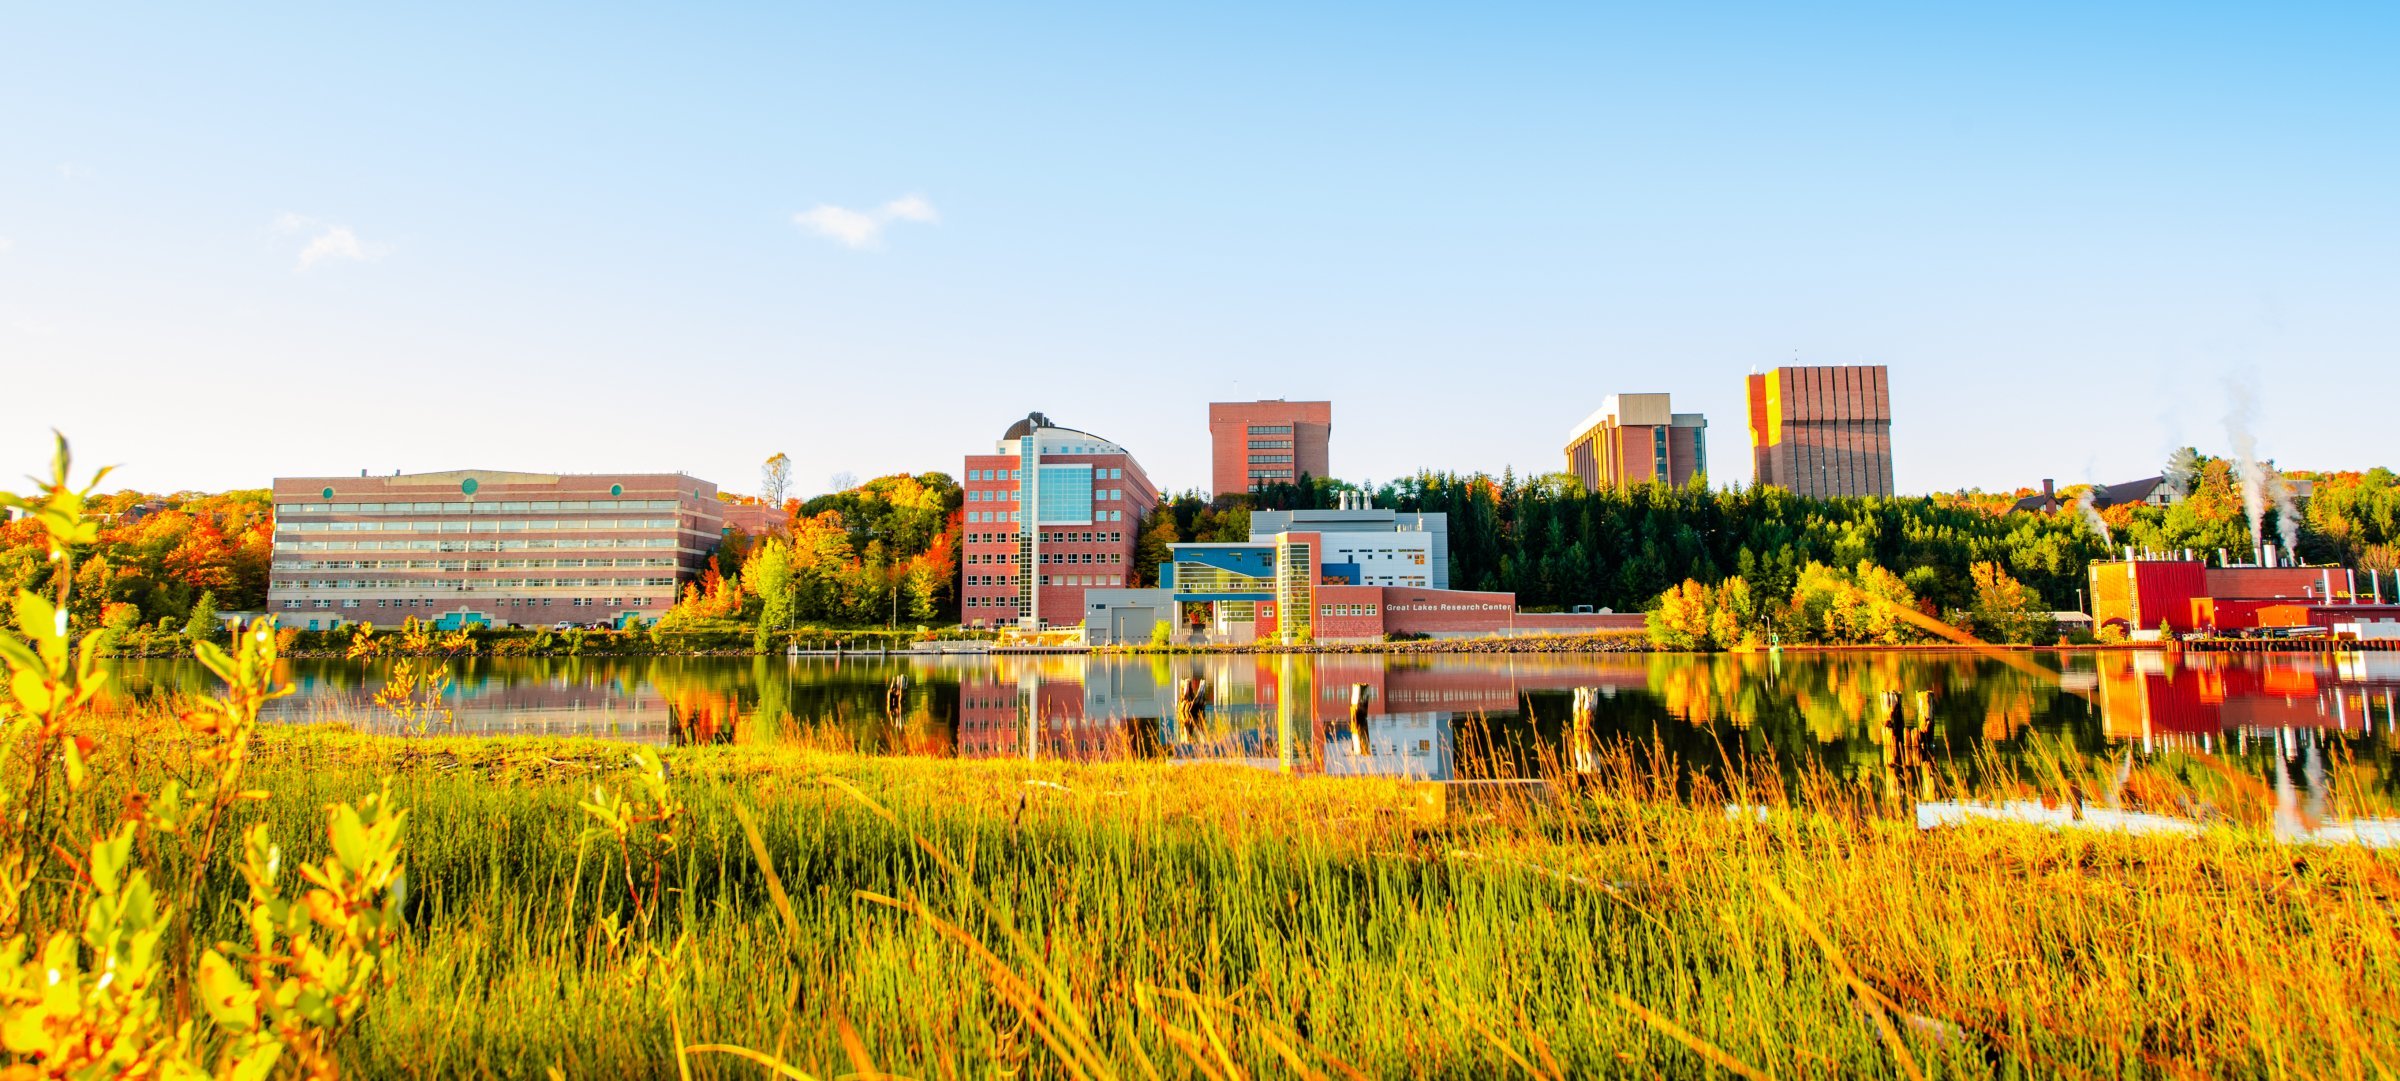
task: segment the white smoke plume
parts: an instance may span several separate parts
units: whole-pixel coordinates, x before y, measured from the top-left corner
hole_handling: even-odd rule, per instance
[[[2257,458],[2255,438],[2249,429],[2255,416],[2254,394],[2246,382],[2228,379],[2227,386],[2230,404],[2225,420],[2229,439],[2234,449],[2246,515],[2249,522],[2254,553],[2263,543],[2268,481],[2268,468]]]
[[[2278,476],[2273,486],[2281,551],[2296,567],[2298,562],[2297,546],[2301,516],[2296,504],[2294,484],[2288,479]]]
[[[2077,499],[2077,507],[2087,522],[2102,541],[2104,547],[2113,546],[2113,537],[2110,529],[2096,507],[2092,493],[2087,493]]]

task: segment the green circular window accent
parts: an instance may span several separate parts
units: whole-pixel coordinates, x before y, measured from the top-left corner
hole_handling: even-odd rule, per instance
[[[328,500],[332,499],[334,495],[334,490],[330,487],[322,488],[321,497]]]
[[[620,484],[612,484],[610,491],[611,497],[622,496],[624,487]]]
[[[463,494],[472,495],[478,490],[479,484],[475,478],[470,477],[463,480],[460,487]]]

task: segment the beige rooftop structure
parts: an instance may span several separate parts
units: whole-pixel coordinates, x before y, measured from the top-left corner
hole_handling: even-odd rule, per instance
[[[1699,413],[1674,413],[1669,393],[1632,393],[1607,396],[1600,409],[1575,427],[1565,447],[1566,468],[1580,479],[1586,491],[1623,488],[1648,481],[1680,486],[1706,474],[1706,419]]]

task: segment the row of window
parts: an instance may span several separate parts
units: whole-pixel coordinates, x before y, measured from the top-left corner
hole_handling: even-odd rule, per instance
[[[1287,464],[1293,462],[1294,456],[1290,454],[1259,454],[1255,453],[1250,455],[1248,460],[1254,468],[1263,464]]]
[[[1019,498],[1019,489],[998,489],[996,490],[971,490],[967,492],[967,501],[972,502],[1017,502]],[[1125,497],[1122,488],[1093,489],[1091,498],[1095,501],[1106,502],[1123,501]]]
[[[1340,550],[1336,549],[1330,562],[1357,562],[1370,560],[1379,561],[1386,559],[1418,565],[1425,565],[1428,561],[1427,553],[1422,551],[1398,550]]]
[[[554,601],[565,602],[568,607],[649,607],[652,601],[639,597],[632,598],[629,605],[621,602],[621,598],[503,598],[490,602],[496,607],[549,607]],[[380,609],[452,607],[461,603],[455,599],[435,598],[414,598],[392,599],[374,599],[373,607]],[[295,599],[284,600],[282,607],[286,610],[299,610],[304,608],[329,609],[336,606],[334,600],[321,598],[310,601]],[[359,609],[367,606],[365,599],[342,598],[338,606],[343,609]]]
[[[1325,617],[1346,616],[1372,616],[1377,614],[1380,605],[1370,604],[1327,604],[1321,606],[1321,615]]]
[[[1247,434],[1251,436],[1274,435],[1293,435],[1293,426],[1286,424],[1284,425],[1247,425]]]
[[[1015,523],[1021,521],[1020,511],[972,511],[968,512],[968,522],[972,524],[986,524]],[[1092,520],[1098,522],[1111,522],[1124,521],[1122,510],[1093,510],[1091,514]]]
[[[649,549],[676,548],[681,545],[676,538],[650,537],[646,538],[588,538],[472,541],[463,540],[359,541],[277,541],[274,546],[275,552],[354,551],[382,551],[493,552],[502,551],[575,549]]]
[[[1289,449],[1294,448],[1294,441],[1289,439],[1253,439],[1248,442],[1248,450],[1266,450]]]
[[[495,590],[529,588],[636,587],[671,587],[676,583],[673,577],[634,578],[428,579],[300,579],[278,580],[271,587],[277,592],[301,589],[319,590],[382,589],[454,589]]]
[[[675,559],[662,557],[609,559],[430,560],[275,560],[273,566],[277,570],[445,570],[631,568],[655,567],[670,568],[676,565]]]
[[[1122,575],[1042,575],[1037,578],[1038,585],[1046,587],[1120,587],[1125,579]],[[964,599],[963,604],[968,607],[1014,607],[1014,598],[992,597],[979,598],[971,596]],[[966,585],[998,586],[1009,584],[1014,580],[1005,576],[972,576],[986,579],[980,582],[971,580]]]
[[[1022,469],[969,469],[967,479],[971,482],[1010,481],[1022,481]],[[1096,480],[1114,480],[1123,479],[1123,469],[1119,467],[1093,467],[1091,476]]]
[[[1122,564],[1125,560],[1122,552],[1098,553],[1066,553],[1045,551],[1040,554],[1040,563],[1062,565],[1095,564]],[[966,565],[974,566],[997,565],[1015,565],[1018,559],[1014,553],[1002,554],[970,554],[966,559]]]
[[[541,532],[640,529],[674,529],[678,522],[674,518],[657,519],[510,520],[494,521],[389,521],[279,522],[278,532],[400,532],[443,533],[494,532]]]
[[[569,511],[676,510],[679,504],[677,500],[604,499],[574,501],[422,502],[280,504],[276,509],[278,514],[394,514],[418,513],[457,514],[485,514]]]

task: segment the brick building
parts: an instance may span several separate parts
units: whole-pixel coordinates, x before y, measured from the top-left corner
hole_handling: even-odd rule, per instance
[[[1322,478],[1329,474],[1330,401],[1292,402],[1279,400],[1209,404],[1209,424],[1212,443],[1212,490],[1216,495],[1243,493],[1271,483],[1294,483],[1301,474]]]
[[[968,455],[964,461],[965,515],[961,577],[962,620],[966,625],[1073,626],[1082,621],[1085,589],[1127,586],[1134,573],[1134,550],[1143,517],[1158,503],[1157,491],[1129,450],[1093,434],[1056,426],[1039,412],[1013,424],[988,454]]]
[[[760,502],[726,503],[722,509],[722,524],[729,531],[738,531],[751,538],[761,538],[786,531],[790,523],[790,516],[783,507]]]
[[[1754,484],[1780,487],[1810,497],[1893,495],[1889,392],[1884,365],[1785,367],[1747,377],[1748,425],[1754,461]]]
[[[1566,468],[1580,479],[1586,491],[1621,490],[1636,483],[1657,482],[1680,486],[1706,474],[1706,419],[1699,413],[1672,413],[1670,394],[1660,393],[1608,395],[1601,409],[1573,429],[1565,448]]]
[[[276,478],[271,486],[277,514],[268,607],[284,626],[327,630],[355,621],[391,625],[412,617],[449,628],[477,622],[497,626],[654,620],[672,604],[681,585],[698,574],[721,537],[721,512],[715,485],[683,474],[558,475],[484,470],[463,470],[409,475]]]

